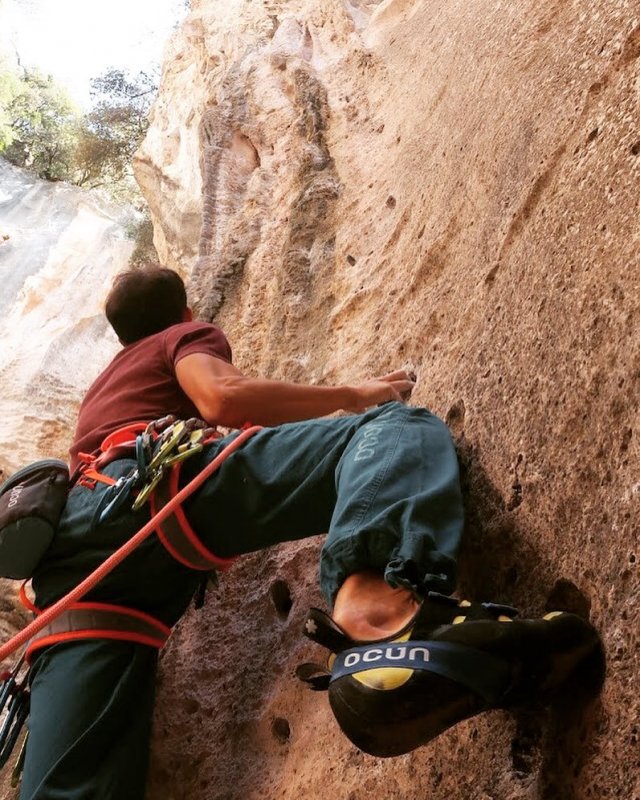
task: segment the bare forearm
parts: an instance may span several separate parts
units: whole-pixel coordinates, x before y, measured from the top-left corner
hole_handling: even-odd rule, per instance
[[[237,427],[247,422],[267,426],[324,416],[339,410],[349,409],[357,404],[356,389],[348,386],[324,387],[261,379],[246,378],[218,392],[211,399],[206,410],[209,421],[231,427]]]
[[[203,418],[210,423],[236,428],[247,422],[269,426],[324,416],[339,410],[358,412],[387,401],[408,399],[414,386],[415,376],[411,376],[403,369],[360,384],[325,387],[247,377],[235,367],[221,359],[200,353],[193,353],[182,358],[176,365],[176,377],[181,388],[194,404]]]

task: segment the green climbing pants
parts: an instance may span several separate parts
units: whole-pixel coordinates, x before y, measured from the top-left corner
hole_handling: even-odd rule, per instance
[[[188,518],[207,548],[223,557],[239,555],[280,543],[327,532],[320,559],[320,584],[329,605],[346,576],[363,569],[380,570],[392,586],[406,586],[419,593],[452,591],[455,583],[455,561],[464,522],[455,451],[445,423],[427,411],[392,402],[361,415],[319,419],[267,428],[252,437],[184,504]],[[157,653],[144,645],[100,640],[53,645],[36,657],[31,678],[32,699],[30,731],[20,800],[138,800],[144,794]],[[78,485],[71,491],[56,540],[33,580],[37,605],[45,608],[78,583],[146,522],[149,511],[127,512],[98,526],[94,514],[105,487],[100,483],[93,491]],[[144,610],[171,626],[184,614],[201,576],[173,560],[156,537],[149,538],[85,598]],[[227,439],[210,444],[200,456],[186,462],[182,470],[185,483],[219,453]],[[127,473],[134,462],[124,459],[110,464],[104,471],[114,478]]]

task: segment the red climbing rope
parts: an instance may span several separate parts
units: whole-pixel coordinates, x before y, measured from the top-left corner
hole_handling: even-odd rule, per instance
[[[249,438],[260,430],[261,426],[253,426],[244,430],[230,443],[194,478],[181,490],[134,535],[70,592],[40,614],[29,625],[0,647],[0,663],[62,613],[75,603],[117,566],[136,548],[155,531],[157,525],[163,521],[206,480],[215,472],[229,455],[236,450]]]

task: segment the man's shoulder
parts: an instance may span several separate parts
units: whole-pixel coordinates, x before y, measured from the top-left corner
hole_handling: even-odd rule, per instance
[[[186,355],[198,352],[212,355],[231,361],[231,349],[224,333],[219,327],[211,323],[198,321],[190,321],[176,324],[165,330],[163,340],[168,357],[174,363],[180,358]]]
[[[175,345],[183,341],[191,341],[212,336],[224,336],[220,328],[210,323],[198,321],[190,321],[177,323],[126,346],[115,356],[114,361],[127,357],[130,352],[162,350],[168,345]]]
[[[196,330],[202,330],[207,331],[212,329],[219,330],[221,329],[213,323],[196,320],[177,323],[164,330],[165,332],[173,330],[185,331]]]
[[[143,368],[155,359],[165,359],[167,352],[171,352],[195,341],[206,339],[214,335],[223,335],[219,328],[209,323],[203,322],[181,322],[164,329],[127,345],[121,349],[99,375],[91,388],[109,379],[112,373],[126,371],[129,365],[135,364],[137,369]]]
[[[182,322],[172,325],[155,335],[160,336],[176,338],[186,335],[193,334],[197,335],[199,334],[206,335],[213,332],[222,333],[220,327],[212,323],[194,320],[192,321]]]

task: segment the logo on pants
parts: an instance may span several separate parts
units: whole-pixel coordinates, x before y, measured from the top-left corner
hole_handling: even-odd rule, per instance
[[[9,495],[8,508],[13,508],[18,502],[25,485],[19,484],[12,489]]]
[[[356,448],[356,453],[354,458],[354,462],[367,460],[375,456],[376,452],[376,448],[379,443],[380,434],[383,427],[381,423],[370,423],[362,428],[362,437]]]

